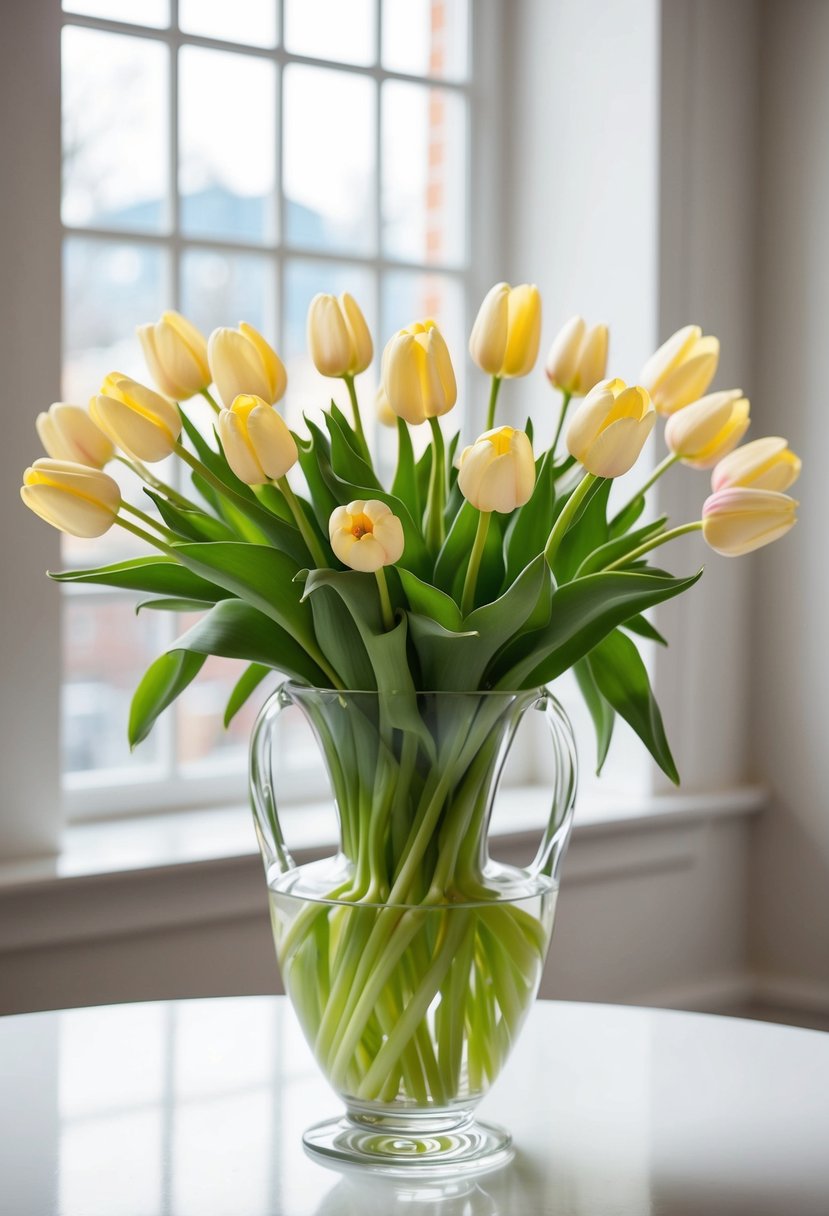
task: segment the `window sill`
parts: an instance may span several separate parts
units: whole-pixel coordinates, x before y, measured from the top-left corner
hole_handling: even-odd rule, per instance
[[[143,872],[247,860],[258,856],[248,808],[244,806],[206,811],[185,811],[68,826],[61,851],[55,855],[0,863],[0,897],[13,890],[47,888]],[[762,810],[768,797],[762,787],[746,786],[724,791],[657,795],[605,795],[579,801],[573,838],[598,837],[751,814]],[[494,839],[517,844],[538,838],[546,820],[548,795],[543,786],[510,787],[501,793],[493,827]],[[288,807],[283,816],[288,846],[298,862],[329,852],[336,832],[330,807],[318,802]]]

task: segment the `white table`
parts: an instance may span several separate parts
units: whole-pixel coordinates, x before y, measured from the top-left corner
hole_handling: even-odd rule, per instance
[[[827,1216],[829,1212],[829,1034],[730,1019],[620,1007],[538,1003],[503,1077],[481,1111],[513,1130],[516,1159],[501,1171],[455,1182],[405,1183],[323,1168],[304,1155],[299,1138],[304,1126],[337,1110],[336,1100],[318,1073],[285,999],[256,997],[107,1007],[0,1019],[0,1211],[5,1216],[395,1216],[697,1216]]]

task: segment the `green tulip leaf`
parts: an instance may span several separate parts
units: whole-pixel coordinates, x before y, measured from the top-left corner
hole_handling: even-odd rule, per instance
[[[608,528],[606,519],[608,499],[612,484],[612,479],[601,479],[594,484],[561,543],[553,565],[557,583],[562,584],[572,580],[585,558],[604,545],[608,539]],[[564,502],[560,500],[558,506],[563,507]]]
[[[597,744],[596,777],[600,776],[611,742],[616,712],[602,694],[591,669],[589,659],[585,657],[577,661],[573,666],[573,673],[594,725]]]
[[[542,458],[532,495],[528,502],[514,513],[505,532],[504,545],[506,568],[506,580],[511,583],[518,574],[534,557],[543,552],[554,521],[554,507],[556,499],[552,453],[548,451]]]
[[[143,610],[153,610],[180,613],[201,613],[206,611],[210,606],[201,601],[177,597],[163,597],[140,601],[135,608],[136,616]]]
[[[609,541],[602,545],[584,559],[578,569],[575,577],[581,577],[587,574],[598,572],[607,566],[623,558],[663,529],[668,517],[662,516],[639,529]]]
[[[330,446],[326,437],[312,419],[303,416],[311,437],[307,440],[295,435],[299,457],[299,464],[306,481],[318,527],[327,535],[328,525],[331,514],[337,506],[342,505],[337,495],[332,492],[321,471],[321,461],[330,464]]]
[[[171,529],[184,539],[197,541],[208,540],[234,540],[238,538],[231,528],[221,520],[202,511],[182,509],[169,502],[163,495],[145,486],[144,492],[154,503],[164,523]]]
[[[617,629],[604,638],[589,654],[586,659],[597,687],[603,697],[621,717],[625,719],[638,735],[660,767],[675,785],[679,785],[679,776],[665,733],[662,717],[652,691],[646,667],[634,643]]]
[[[668,645],[667,639],[655,628],[647,618],[640,614],[637,614],[624,622],[622,628],[627,631],[654,642],[664,647]]]
[[[130,709],[128,728],[129,745],[132,750],[148,736],[155,722],[160,715],[196,677],[205,663],[207,656],[179,649],[163,654],[148,668],[138,685],[133,696]]]
[[[72,582],[84,584],[97,584],[201,601],[208,605],[235,594],[181,566],[175,559],[165,556],[146,556],[127,560],[100,567],[49,573],[49,577],[58,582]]]
[[[613,538],[623,535],[638,521],[644,511],[646,504],[645,496],[641,494],[637,496],[614,516],[609,525],[609,534]]]
[[[422,581],[408,570],[398,570],[401,584],[410,608],[414,613],[433,618],[445,629],[457,632],[461,631],[462,619],[460,609],[453,599],[438,588]]]
[[[397,418],[398,454],[397,465],[392,485],[392,494],[405,503],[414,520],[421,520],[423,512],[423,504],[420,497],[411,437],[407,423],[403,419]]]
[[[272,669],[267,666],[256,663],[250,663],[232,689],[224,712],[223,723],[227,730],[231,722],[256,689],[270,673]]]

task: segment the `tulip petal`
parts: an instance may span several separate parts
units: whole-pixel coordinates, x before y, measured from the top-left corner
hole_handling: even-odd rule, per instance
[[[638,381],[653,395],[667,374],[687,357],[702,335],[701,327],[694,325],[687,325],[670,336],[645,363]]]
[[[260,405],[253,409],[247,417],[247,429],[248,441],[264,471],[270,479],[277,480],[286,474],[298,459],[297,446],[289,428],[274,407],[269,405]]]
[[[488,375],[501,375],[507,344],[509,328],[509,299],[510,289],[508,283],[502,282],[493,286],[484,298],[473,326],[469,341],[470,354],[475,363]]]
[[[508,335],[500,374],[506,378],[525,376],[531,371],[536,361],[540,342],[541,324],[541,297],[536,285],[523,284],[513,288],[508,294]]]

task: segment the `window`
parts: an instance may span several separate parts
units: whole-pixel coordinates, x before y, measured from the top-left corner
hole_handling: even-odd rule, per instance
[[[304,350],[307,303],[316,292],[350,290],[364,307],[379,352],[393,330],[419,316],[436,315],[456,356],[461,402],[472,287],[470,242],[471,4],[458,0],[239,0],[65,0],[62,36],[63,184],[63,398],[84,402],[110,369],[147,378],[134,327],[173,305],[205,330],[246,319],[271,338],[288,366],[287,417],[299,429],[303,411],[317,411],[343,387],[318,376]],[[222,709],[240,670],[215,658],[134,754],[127,751],[126,726],[131,692],[146,667],[189,621],[137,608],[135,596],[75,586],[63,591],[62,751],[67,810],[78,817],[153,806],[243,798],[247,739],[259,699],[243,710],[227,733],[222,728]],[[129,541],[112,534],[96,543],[65,539],[62,560],[73,566],[98,565],[138,551]],[[377,359],[357,383],[368,422],[377,381]],[[310,767],[311,755],[300,733],[287,766],[299,778]],[[117,473],[126,497],[141,503],[143,488],[125,468]],[[390,454],[388,434],[375,434],[378,452]]]

